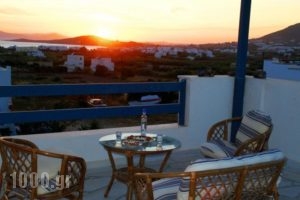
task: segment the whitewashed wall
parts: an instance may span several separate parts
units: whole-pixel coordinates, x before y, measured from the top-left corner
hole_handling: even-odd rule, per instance
[[[284,151],[288,158],[295,161],[300,162],[299,151],[300,153],[300,132],[299,128],[300,118],[300,81],[293,81],[274,79],[258,79],[248,78],[246,83],[245,102],[245,110],[248,108],[252,108],[257,105],[261,109],[270,114],[272,118],[274,126],[272,134],[270,140],[270,148],[278,148]]]
[[[11,67],[8,67],[4,68],[0,66],[0,85],[3,86],[7,86],[11,85]],[[7,112],[9,111],[9,107],[8,107],[11,101],[11,98],[7,97],[4,97],[0,98],[0,112]]]

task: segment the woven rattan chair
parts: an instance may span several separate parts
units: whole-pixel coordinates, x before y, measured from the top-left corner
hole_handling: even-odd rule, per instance
[[[208,132],[207,137],[207,142],[200,145],[200,151],[204,156],[214,158],[219,158],[242,155],[257,152],[268,149],[268,141],[273,127],[270,116],[260,111],[255,110],[251,110],[243,117],[239,117],[227,119],[218,122],[211,126]],[[232,123],[236,123],[240,124],[234,142],[229,141],[231,130]]]
[[[136,173],[134,181],[136,194],[138,200],[169,199],[187,200],[202,199],[208,199],[212,200],[219,199],[245,200],[262,199],[278,199],[279,195],[277,189],[277,182],[283,167],[286,159],[279,155],[282,153],[274,152],[274,160],[264,161],[262,160],[268,160],[267,156],[263,156],[261,160],[256,163],[248,164],[250,160],[255,160],[255,158],[237,158],[243,161],[245,159],[245,164],[239,165],[237,159],[234,158],[220,161],[213,159],[204,161],[202,160],[190,165],[184,172],[141,173]],[[227,166],[232,163],[232,167]],[[192,165],[196,165],[198,167],[193,167]]]
[[[2,199],[28,199],[32,200],[45,199],[51,199],[51,200],[63,198],[70,199],[76,199],[81,200],[83,196],[84,181],[86,169],[86,164],[83,158],[74,156],[63,154],[40,150],[35,144],[27,140],[10,138],[0,138],[0,146],[2,161],[1,171],[3,188],[4,190]]]

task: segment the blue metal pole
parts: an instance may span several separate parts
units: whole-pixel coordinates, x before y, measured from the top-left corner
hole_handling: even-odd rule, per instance
[[[237,53],[236,72],[234,86],[233,106],[232,111],[232,117],[242,116],[243,112],[244,95],[245,79],[245,75],[247,60],[248,45],[249,27],[250,22],[251,4],[251,0],[241,0],[240,14],[239,29],[238,42]],[[238,128],[239,124],[233,124],[231,138],[230,138],[233,143],[234,141],[235,135]]]

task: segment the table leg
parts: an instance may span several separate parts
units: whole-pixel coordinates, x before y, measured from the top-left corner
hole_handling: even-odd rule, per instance
[[[127,200],[131,200],[132,199],[133,189],[134,191],[133,186],[134,169],[133,154],[130,152],[129,152],[126,154],[127,160],[128,177],[127,190]]]
[[[104,194],[104,197],[107,197],[114,182],[116,175],[117,171],[116,173],[116,166],[114,161],[113,156],[111,151],[107,149],[108,154],[112,169],[112,173],[110,181]]]
[[[134,178],[134,174],[137,172],[153,172],[156,170],[145,167],[146,157],[148,154],[141,152],[143,153],[137,153],[131,150],[125,151],[118,151],[114,149],[111,149],[108,147],[106,148],[111,165],[112,169],[112,173],[111,178],[104,194],[104,197],[107,197],[110,191],[115,179],[127,184],[127,190],[126,199],[128,200],[132,200],[134,195],[136,195],[135,191]],[[125,155],[127,160],[127,167],[122,168],[118,169],[116,168],[116,164],[114,160],[113,153],[117,153]],[[160,165],[158,172],[162,172],[172,152],[172,150],[168,150],[170,151],[160,152],[156,152],[159,153],[165,153],[163,160]],[[138,155],[140,156],[138,166],[134,167],[134,155]]]
[[[167,151],[164,158],[162,163],[161,164],[158,172],[162,172],[170,156],[172,152],[173,151]]]
[[[146,155],[142,154],[144,155],[140,155],[139,163],[139,167],[142,168],[144,168],[145,159]]]

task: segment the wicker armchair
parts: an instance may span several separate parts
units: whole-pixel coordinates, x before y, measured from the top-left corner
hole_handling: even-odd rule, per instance
[[[3,189],[2,193],[5,195],[0,199],[28,199],[32,200],[45,199],[61,199],[59,198],[76,199],[81,200],[83,196],[84,181],[86,169],[86,164],[83,158],[69,155],[40,150],[35,144],[27,140],[11,138],[0,138],[0,146],[2,161],[1,172]]]
[[[200,160],[195,162],[188,166],[184,172],[141,173],[136,173],[134,181],[137,200],[170,199],[187,200],[202,199],[211,199],[209,200],[222,199],[248,200],[257,199],[278,199],[279,195],[277,189],[277,182],[286,160],[281,152],[272,151],[269,155],[263,155],[255,157],[238,157],[222,160],[212,159]]]
[[[247,112],[244,117],[239,117],[227,119],[218,122],[211,126],[208,132],[207,137],[207,142],[200,145],[200,150],[204,156],[214,158],[219,158],[235,156],[257,152],[268,149],[268,141],[273,127],[270,116],[265,114],[260,111],[254,110]],[[239,123],[240,125],[235,138],[235,142],[229,142],[229,135],[231,128],[232,123]]]

